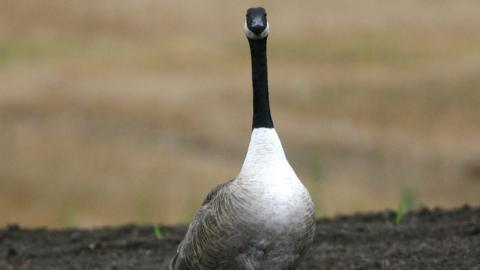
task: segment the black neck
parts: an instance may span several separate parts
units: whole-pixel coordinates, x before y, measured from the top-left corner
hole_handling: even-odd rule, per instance
[[[250,45],[252,64],[252,72],[253,94],[253,118],[252,129],[262,127],[269,128],[273,128],[273,122],[271,116],[269,104],[268,84],[267,63],[266,48],[267,38],[256,40],[248,39]]]

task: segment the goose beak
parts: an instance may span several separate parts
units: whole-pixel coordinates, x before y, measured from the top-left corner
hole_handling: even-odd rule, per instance
[[[259,35],[264,31],[266,27],[266,23],[264,23],[264,18],[263,20],[262,16],[257,16],[253,18],[252,17],[251,22],[250,29],[254,34]]]

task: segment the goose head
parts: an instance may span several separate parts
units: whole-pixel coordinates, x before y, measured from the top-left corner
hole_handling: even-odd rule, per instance
[[[264,39],[268,36],[269,32],[269,24],[267,20],[267,15],[266,10],[262,7],[252,7],[247,10],[245,23],[244,30],[247,38],[254,40]]]

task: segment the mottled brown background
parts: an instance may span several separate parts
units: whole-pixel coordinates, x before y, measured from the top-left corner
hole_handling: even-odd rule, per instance
[[[133,222],[183,223],[189,220],[205,195],[215,184],[235,176],[241,166],[249,138],[251,115],[250,65],[248,46],[242,31],[245,9],[254,2],[248,1],[60,0],[0,0],[0,226],[14,222],[29,226],[92,226]],[[468,203],[479,205],[480,201],[480,12],[479,0],[325,1],[311,0],[299,1],[259,1],[268,9],[271,28],[269,43],[270,82],[273,117],[290,161],[313,195],[320,216],[397,207],[403,194],[411,194],[421,205],[450,207]]]

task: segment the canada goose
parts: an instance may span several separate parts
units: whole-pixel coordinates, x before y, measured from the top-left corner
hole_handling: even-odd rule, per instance
[[[249,42],[252,62],[253,98],[253,128],[247,154],[240,172],[237,177],[214,188],[207,196],[194,218],[170,265],[170,270],[210,270],[217,269],[252,270],[256,269],[269,270],[295,269],[300,259],[312,243],[314,232],[314,207],[308,191],[299,180],[287,160],[278,136],[273,126],[269,105],[267,71],[266,43],[269,32],[269,26],[265,9],[261,7],[254,7],[247,10],[245,26],[244,30]]]

